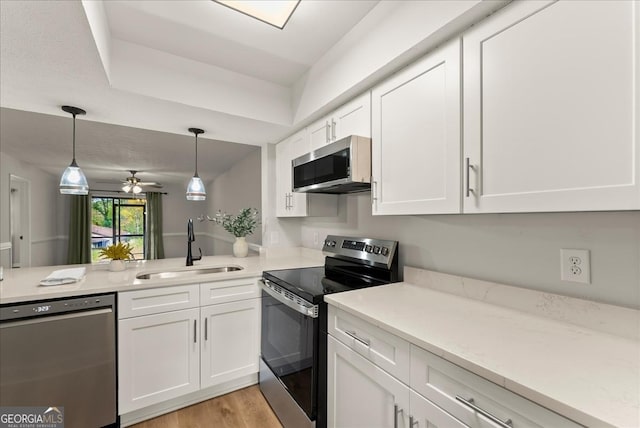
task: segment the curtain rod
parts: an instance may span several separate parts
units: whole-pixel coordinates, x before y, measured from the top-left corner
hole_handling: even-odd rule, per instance
[[[129,192],[125,192],[120,190],[108,190],[94,189],[90,189],[90,192],[94,192],[115,193],[119,193],[136,196],[137,195],[146,195],[147,192],[143,192],[136,194],[134,194]],[[151,193],[159,193],[164,195],[168,195],[168,193],[166,192],[148,192]]]

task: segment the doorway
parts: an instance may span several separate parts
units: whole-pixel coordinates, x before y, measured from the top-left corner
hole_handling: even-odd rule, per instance
[[[30,227],[31,223],[30,200],[30,181],[24,178],[11,174],[10,179],[10,227],[11,249],[11,268],[30,267],[31,263],[31,244]]]

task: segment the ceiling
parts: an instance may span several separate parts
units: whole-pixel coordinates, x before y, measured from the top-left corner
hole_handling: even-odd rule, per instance
[[[91,188],[109,189],[108,183],[118,183],[130,175],[129,170],[138,170],[136,176],[143,181],[156,181],[162,184],[180,183],[186,186],[195,169],[195,135],[188,136],[89,121],[83,116],[76,116],[76,159],[88,179]],[[0,108],[0,137],[2,152],[17,159],[23,160],[47,172],[59,176],[71,161],[72,151],[73,120],[71,115],[64,117]],[[198,137],[198,173],[205,181],[209,181],[260,147],[207,139],[207,132]]]
[[[206,130],[199,146],[199,173],[207,181],[227,169],[251,151],[251,147],[277,141],[290,133],[294,126],[296,90],[312,67],[377,5],[378,1],[358,0],[302,0],[285,29],[280,30],[208,0],[144,1],[34,1],[0,1],[0,62],[1,150],[18,159],[31,163],[58,175],[70,161],[71,117],[60,110],[60,105],[74,105],[86,110],[88,115],[78,118],[77,160],[90,179],[124,179],[127,170],[136,169],[143,180],[160,182],[185,181],[193,172],[193,136],[186,131],[190,127],[200,127]]]

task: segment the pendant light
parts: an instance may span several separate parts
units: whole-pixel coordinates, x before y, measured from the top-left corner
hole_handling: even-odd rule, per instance
[[[72,114],[73,118],[73,156],[71,164],[67,167],[62,176],[60,181],[59,188],[61,194],[80,195],[87,195],[89,190],[88,182],[83,172],[77,164],[75,157],[75,135],[76,115],[83,115],[87,113],[80,108],[69,106],[62,106],[61,109],[66,112]]]
[[[197,166],[197,151],[198,135],[204,133],[204,130],[196,128],[189,128],[188,131],[195,134],[195,174],[191,179],[187,187],[186,196],[187,200],[196,201],[202,201],[206,199],[206,193],[204,185],[201,179],[198,175]]]

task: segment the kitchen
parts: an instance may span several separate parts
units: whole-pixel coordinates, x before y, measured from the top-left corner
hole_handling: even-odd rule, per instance
[[[78,129],[95,114],[112,115],[104,122],[171,133],[184,140],[182,154],[193,168],[192,139],[186,129],[193,124],[212,131],[215,139],[261,145],[260,172],[262,227],[259,245],[277,250],[295,247],[319,250],[327,235],[366,236],[399,241],[399,265],[419,268],[634,309],[639,308],[640,229],[637,176],[630,178],[636,184],[627,206],[610,201],[614,209],[607,208],[607,193],[585,196],[593,205],[584,207],[579,197],[567,196],[568,209],[541,208],[544,202],[511,201],[516,208],[488,207],[486,213],[453,215],[429,207],[428,215],[372,215],[372,193],[334,196],[333,216],[283,218],[277,214],[280,198],[277,187],[277,145],[269,144],[290,139],[306,128],[311,133],[319,122],[322,135],[334,112],[370,89],[375,90],[410,68],[429,52],[443,52],[444,42],[465,33],[468,27],[505,4],[498,2],[371,2],[369,10],[351,32],[315,63],[298,83],[296,101],[287,114],[288,96],[273,86],[257,86],[258,81],[241,80],[242,84],[254,89],[257,98],[251,100],[246,89],[235,98],[204,96],[214,89],[227,93],[210,81],[206,91],[194,92],[185,78],[167,71],[163,76],[153,72],[160,62],[180,66],[178,59],[142,48],[151,41],[132,42],[135,35],[122,29],[134,19],[145,29],[154,14],[182,19],[168,3],[164,8],[131,4],[108,10],[108,19],[119,18],[122,22],[109,21],[114,37],[111,58],[103,50],[106,40],[98,37],[91,4],[64,3],[56,6],[33,3],[24,11],[3,3],[2,107],[62,116],[59,105],[73,102],[87,109],[87,116],[79,121]],[[39,65],[34,54],[41,45],[50,51],[82,62],[83,69],[100,67],[99,95],[69,99],[65,95],[87,90],[85,82],[52,82],[56,69],[49,74],[26,73]],[[589,249],[592,274],[588,285],[560,280],[560,249]],[[637,137],[628,135],[625,146],[608,158],[602,153],[589,152],[581,161],[620,162],[618,172],[638,171]],[[221,206],[207,204],[205,210],[188,206],[164,232],[175,235],[175,257],[184,257],[184,226],[186,219],[213,213]],[[390,170],[372,171],[374,176],[405,172],[414,179],[403,184],[410,190],[414,182],[426,187],[427,170],[401,155],[412,148],[404,146]],[[462,191],[469,175],[471,187],[475,186],[474,175],[465,172],[464,158],[475,156],[467,152],[456,157],[458,175],[450,188],[457,189],[457,212],[470,212]],[[34,221],[32,240],[64,235],[64,213],[57,219],[46,218],[47,226]],[[9,27],[25,41],[24,51],[32,54],[30,66],[13,70],[7,63],[30,59],[17,54],[5,32]],[[45,41],[39,31],[49,28],[43,22],[18,31],[19,23],[61,14],[59,19]],[[54,200],[58,177],[51,174],[49,190],[34,194],[32,216],[47,210],[37,209],[36,200]],[[69,119],[66,115],[62,127],[67,133],[61,144],[65,162],[55,166],[60,173],[69,159]],[[535,169],[535,165],[522,161],[515,163],[526,174],[554,177],[553,171]],[[205,233],[215,234],[212,224],[196,223],[197,242],[209,239]],[[50,91],[46,111],[41,107],[44,96],[23,90],[33,81],[40,90]],[[466,108],[468,99],[475,96],[464,76],[464,121],[474,116]],[[8,242],[8,208],[3,195],[2,243]],[[591,105],[588,101],[608,99],[604,93],[596,92],[578,97],[581,105]],[[2,192],[8,190],[5,148],[9,143],[3,138]],[[167,190],[177,210],[184,191],[176,185]],[[611,93],[625,89],[625,76],[603,79],[614,86]],[[588,141],[601,122],[584,120],[581,126],[593,125],[580,139]],[[637,123],[632,107],[610,113]],[[473,66],[466,51],[472,44],[464,44],[462,74]],[[509,194],[509,183],[487,181],[495,189]],[[83,139],[78,137],[78,162],[84,169],[89,167],[81,158]],[[74,47],[74,53],[45,44],[53,42]],[[169,108],[178,102],[199,108],[185,110]],[[464,146],[474,135],[464,124]],[[61,33],[67,28],[79,31],[65,39]],[[142,76],[154,76],[160,84],[153,85]],[[105,88],[107,79],[121,99]],[[115,107],[126,102],[131,111],[121,111]],[[598,170],[588,163],[582,165],[588,173]],[[637,26],[637,9],[628,15]],[[178,87],[191,96],[190,100],[181,97]],[[476,34],[466,33],[477,38],[483,36],[479,24]],[[524,114],[515,103],[509,106],[520,115]],[[580,170],[582,166],[568,163],[564,167]],[[147,98],[162,99],[151,107]],[[205,175],[206,165],[200,162],[200,174]],[[201,7],[208,2],[195,2],[191,7]],[[193,174],[192,170],[184,174],[184,182]],[[200,145],[201,153],[206,153],[206,144]],[[377,130],[371,129],[374,145]],[[265,93],[280,97],[276,102]],[[617,123],[613,117],[602,123]],[[304,0],[296,13],[304,11]],[[372,111],[377,99],[371,98]],[[500,157],[487,158],[499,163]],[[574,117],[590,113],[579,111]],[[248,135],[238,134],[244,127]],[[294,14],[289,28],[296,23]],[[537,155],[526,152],[524,158]],[[241,127],[246,122],[256,126]]]

